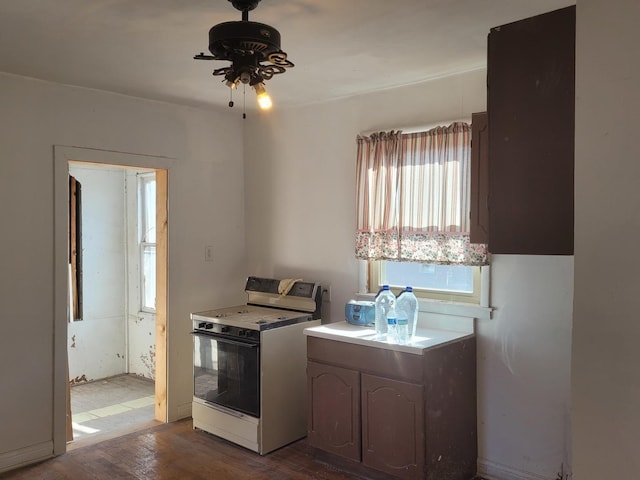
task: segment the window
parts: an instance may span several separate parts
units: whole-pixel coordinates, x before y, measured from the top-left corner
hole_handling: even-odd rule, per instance
[[[82,280],[83,276],[82,247],[82,191],[80,182],[74,177],[69,174],[69,276],[70,280],[69,284],[70,292],[70,321],[82,320],[83,314],[83,295]]]
[[[412,286],[417,297],[477,304],[480,304],[481,284],[480,267],[460,265],[444,265],[407,262],[385,261],[369,261],[369,283],[368,287],[370,292],[377,292],[383,284],[388,284],[396,295],[407,285]]]
[[[140,310],[144,312],[155,312],[156,294],[156,192],[155,172],[150,173],[141,173],[137,175],[138,197],[138,239],[140,251]]]
[[[399,289],[411,285],[419,296],[473,303],[480,303],[480,266],[488,264],[486,245],[469,243],[471,125],[459,122],[446,127],[438,127],[428,131],[405,134],[398,132],[383,132],[366,137],[358,137],[358,150],[356,175],[357,205],[356,257],[369,261],[369,292],[376,292],[383,283]]]

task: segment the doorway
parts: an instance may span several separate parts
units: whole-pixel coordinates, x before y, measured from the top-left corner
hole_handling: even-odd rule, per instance
[[[167,422],[166,336],[167,248],[167,204],[169,159],[81,148],[55,146],[55,156],[55,329],[56,333],[54,381],[54,453],[63,453],[75,422],[77,444],[98,433],[101,438],[115,435],[104,425],[111,425],[124,434],[136,426],[123,424],[117,416],[130,416],[136,422],[134,413],[144,411],[139,426],[145,426],[151,420]],[[82,223],[82,313],[74,318],[72,277],[69,273],[69,250],[65,248],[63,265],[62,236],[71,226],[68,203],[63,216],[62,199],[70,192],[68,175],[77,173],[80,185],[84,177],[82,209],[86,211]],[[111,398],[122,400],[80,412],[72,410],[72,389],[91,385],[92,389],[102,386],[110,390]],[[145,237],[144,245],[138,243],[140,215],[138,207],[138,178],[147,178],[146,186],[153,185],[153,195],[149,197],[146,212],[156,210],[151,223],[155,238]],[[150,298],[149,261],[154,253],[155,312],[141,307],[140,295]],[[113,393],[118,385],[128,389],[135,399]],[[63,289],[60,284],[63,268],[67,270]],[[99,394],[103,403],[110,395]],[[88,405],[84,394],[82,405]],[[142,264],[147,266],[146,277]]]
[[[71,417],[74,444],[98,437],[133,430],[154,420],[155,346],[156,234],[156,170],[75,162],[69,162],[70,186],[70,303],[67,340],[69,370]]]

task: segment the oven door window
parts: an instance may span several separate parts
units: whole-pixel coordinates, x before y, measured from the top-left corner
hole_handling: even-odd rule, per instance
[[[194,396],[206,402],[224,407],[259,418],[260,410],[259,393],[260,389],[259,360],[259,345],[206,334],[194,333]]]

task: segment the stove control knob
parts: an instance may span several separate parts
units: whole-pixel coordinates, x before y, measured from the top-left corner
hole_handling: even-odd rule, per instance
[[[247,330],[243,329],[242,329],[238,331],[238,336],[242,337],[246,337],[248,333]]]
[[[206,323],[204,327],[206,329],[212,329],[213,327],[213,323]]]
[[[226,333],[229,332],[229,327],[227,326],[222,326],[220,330],[222,333]]]
[[[201,329],[206,328],[206,322],[199,322],[197,327]]]

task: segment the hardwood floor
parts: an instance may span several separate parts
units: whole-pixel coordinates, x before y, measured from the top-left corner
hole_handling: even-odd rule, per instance
[[[1,474],[0,479],[23,480],[99,480],[103,479],[212,480],[239,480],[243,479],[262,480],[364,480],[389,478],[381,475],[358,474],[344,470],[309,447],[304,439],[264,456],[255,453],[203,432],[193,430],[191,419],[159,425],[96,444],[78,448],[58,457],[37,464]]]
[[[263,457],[211,435],[192,429],[191,419],[161,425],[96,444],[73,450],[63,455],[32,466],[0,474],[0,479],[25,480],[101,479],[220,480],[258,479],[299,480],[315,479],[320,480],[344,480],[363,477],[354,476],[313,458],[309,452],[304,440],[292,444]]]

